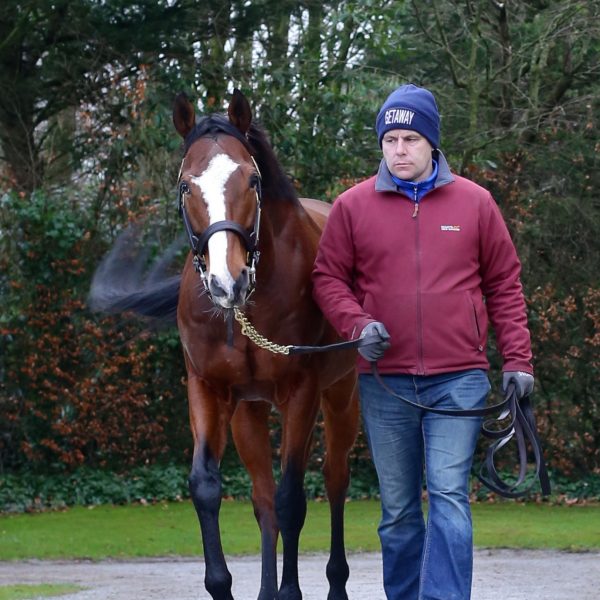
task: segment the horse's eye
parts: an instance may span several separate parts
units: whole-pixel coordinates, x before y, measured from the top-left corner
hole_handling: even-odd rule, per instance
[[[249,183],[251,188],[258,188],[260,182],[259,178],[257,174],[253,174],[250,178],[250,179]]]

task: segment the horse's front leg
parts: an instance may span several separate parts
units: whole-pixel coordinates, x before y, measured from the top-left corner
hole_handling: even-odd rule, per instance
[[[281,479],[276,494],[276,512],[283,545],[283,565],[281,582],[278,596],[279,600],[300,600],[302,596],[299,585],[298,572],[298,551],[300,534],[306,517],[307,507],[304,486],[304,477],[312,434],[319,406],[319,397],[312,378],[307,376],[292,393],[282,409],[282,441],[281,445],[282,465]]]
[[[356,384],[356,376],[354,371],[325,391],[322,405],[326,442],[326,452],[323,471],[330,508],[331,526],[331,536],[330,555],[326,571],[330,586],[327,600],[348,600],[346,585],[349,575],[349,569],[346,557],[344,537],[344,511],[347,490],[350,482],[350,475],[348,463],[348,456],[357,436],[359,427],[359,405]]]
[[[219,466],[226,444],[228,423],[231,417],[232,409],[223,398],[217,397],[205,383],[195,375],[188,373],[188,395],[191,427],[194,439],[194,451],[192,467],[189,479],[190,494],[200,522],[205,564],[205,587],[214,600],[234,600],[231,593],[232,577],[227,567],[222,547],[219,523],[219,514],[221,503],[221,477]]]
[[[277,558],[276,551],[278,532],[274,506],[275,486],[272,465],[272,451],[270,442],[268,420],[271,408],[269,403],[260,401],[240,402],[231,421],[233,439],[240,457],[252,480],[252,499],[255,516],[261,532],[261,554],[262,562],[261,582],[258,600],[277,600]]]

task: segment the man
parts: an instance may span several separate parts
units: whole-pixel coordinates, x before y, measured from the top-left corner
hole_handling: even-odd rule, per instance
[[[375,361],[387,385],[397,394],[427,407],[459,409],[482,408],[490,388],[485,350],[489,316],[503,359],[503,385],[514,384],[520,397],[533,389],[530,340],[517,254],[499,210],[489,192],[465,178],[452,174],[439,147],[441,121],[432,92],[411,84],[401,86],[390,94],[376,117],[376,129],[383,156],[377,175],[347,190],[336,199],[323,234],[313,274],[315,299],[334,327],[347,339],[365,338],[358,362],[361,404],[366,434],[380,483],[382,516],[378,531],[382,547],[384,586],[388,600],[465,600],[470,598],[472,574],[472,528],[468,494],[469,473],[482,419],[474,417],[441,416],[410,407],[385,392],[372,376],[370,363]],[[421,502],[424,473],[430,503],[425,526]]]

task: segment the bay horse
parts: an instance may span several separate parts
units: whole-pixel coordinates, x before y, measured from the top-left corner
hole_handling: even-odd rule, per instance
[[[237,451],[251,478],[254,513],[260,529],[262,573],[258,600],[296,600],[302,598],[298,577],[299,537],[307,514],[304,479],[314,426],[321,409],[327,446],[323,469],[331,519],[330,553],[326,568],[330,600],[345,600],[349,570],[345,555],[343,515],[349,479],[348,455],[358,433],[359,415],[354,351],[289,356],[274,353],[243,335],[232,314],[243,315],[264,338],[286,344],[327,345],[339,340],[313,301],[310,275],[329,204],[299,197],[279,163],[264,131],[253,123],[250,105],[239,89],[234,91],[226,115],[214,114],[196,121],[195,109],[183,93],[176,97],[172,120],[185,145],[178,183],[179,207],[191,249],[180,277],[123,292],[122,282],[111,291],[111,265],[119,262],[114,253],[97,273],[90,292],[93,307],[104,310],[130,310],[154,316],[164,315],[176,306],[176,317],[185,362],[190,421],[194,444],[189,490],[199,519],[205,562],[205,587],[213,599],[232,600],[232,576],[228,570],[220,534],[221,477],[219,467],[226,445],[229,425]],[[281,418],[281,479],[275,485],[269,431],[269,414],[274,406]],[[279,588],[277,572],[277,535],[282,534],[283,563]]]

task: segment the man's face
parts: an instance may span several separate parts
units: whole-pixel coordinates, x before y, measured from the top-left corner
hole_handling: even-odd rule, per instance
[[[427,139],[415,131],[399,129],[394,129],[385,133],[382,139],[382,150],[385,161],[390,172],[400,179],[417,182],[427,179],[432,173],[432,147]]]

